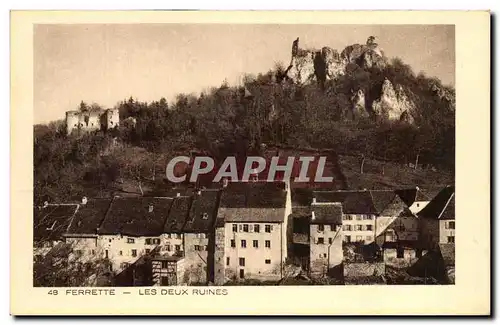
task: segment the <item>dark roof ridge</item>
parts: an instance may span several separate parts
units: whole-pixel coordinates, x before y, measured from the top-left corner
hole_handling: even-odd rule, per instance
[[[453,192],[448,199],[446,203],[440,213],[438,217],[438,219],[440,219],[446,209],[454,196],[455,196],[455,192]],[[448,185],[447,187],[449,187]]]

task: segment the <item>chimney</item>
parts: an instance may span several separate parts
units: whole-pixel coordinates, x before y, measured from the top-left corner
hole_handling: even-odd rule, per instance
[[[85,205],[87,204],[87,197],[84,196],[81,201],[82,204]]]
[[[317,197],[313,197],[312,200],[312,204],[316,204],[317,203],[316,198]]]
[[[416,188],[416,191],[419,191],[419,189],[420,191],[419,186],[414,187]]]
[[[43,205],[43,209],[44,208],[48,207],[49,204],[48,201],[44,201]]]
[[[182,195],[178,192],[176,195],[176,197],[180,197]]]
[[[311,213],[311,220],[315,220],[316,218],[315,213],[313,210]]]
[[[222,180],[223,184],[222,182],[223,189],[224,188],[228,186],[228,179],[227,178],[223,178]]]
[[[152,204],[150,204],[148,208],[149,213],[153,212],[153,210],[154,208]]]
[[[198,194],[196,195],[201,195],[201,191],[199,188],[196,193]]]

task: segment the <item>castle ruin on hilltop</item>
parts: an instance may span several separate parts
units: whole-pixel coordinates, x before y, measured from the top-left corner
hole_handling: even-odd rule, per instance
[[[75,130],[89,131],[100,130],[108,130],[119,126],[119,121],[120,121],[118,109],[114,109],[98,110],[72,111],[66,111],[66,125],[67,135],[71,134]]]

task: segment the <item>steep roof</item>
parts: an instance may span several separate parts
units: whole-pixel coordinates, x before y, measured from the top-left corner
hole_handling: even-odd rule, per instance
[[[292,188],[291,190],[291,194],[292,206],[309,206],[311,203],[313,195],[313,190],[309,188]]]
[[[220,205],[221,208],[236,208],[259,209],[268,209],[285,208],[286,194],[284,183],[278,182],[246,182],[244,183],[229,183],[227,187],[222,190]]]
[[[112,202],[110,207],[98,231],[99,234],[121,234],[135,236],[156,236],[162,233],[164,223],[172,203],[172,198],[158,197],[129,197],[125,198],[115,197]]]
[[[315,191],[313,195],[316,199],[316,202],[337,202],[342,203],[343,212],[346,214],[377,214],[378,212],[375,207],[370,191]]]
[[[314,212],[314,219],[310,219],[312,224],[342,224],[342,205],[339,203],[330,203],[328,204],[313,204],[311,207],[312,212]]]
[[[407,206],[411,206],[414,202],[423,201],[430,201],[429,197],[422,192],[418,187],[413,188],[401,189],[395,191],[396,194],[404,201]]]
[[[434,219],[439,219],[448,220],[455,219],[454,198],[454,186],[447,186],[440,191],[421,211],[416,214],[420,217]]]
[[[372,190],[370,192],[372,196],[372,200],[376,211],[380,214],[381,213],[395,200],[397,196],[395,192],[396,191],[388,190]]]
[[[62,239],[62,236],[66,231],[74,215],[78,208],[78,204],[50,204],[44,207],[34,207],[34,240],[57,240]]]
[[[217,211],[219,192],[218,190],[204,190],[199,193],[194,195],[190,210],[189,211],[189,216],[183,228],[183,232],[194,232],[198,233],[211,231],[217,216]]]
[[[183,196],[179,197],[175,197],[171,206],[171,208],[163,228],[163,232],[168,233],[177,233],[182,232],[183,227],[187,220],[189,213],[192,197],[188,196]]]
[[[89,199],[86,204],[80,204],[78,209],[73,218],[67,232],[69,234],[97,234],[97,229],[101,223],[103,221],[113,199]]]

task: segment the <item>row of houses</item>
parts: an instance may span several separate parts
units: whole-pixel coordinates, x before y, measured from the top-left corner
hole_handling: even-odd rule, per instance
[[[348,269],[346,246],[352,244],[361,247],[378,246],[389,252],[388,243],[393,243],[396,259],[400,258],[401,245],[420,246],[428,251],[439,249],[439,244],[454,243],[453,187],[444,188],[433,201],[423,197],[418,189],[394,191],[332,191],[292,190],[287,182],[251,182],[244,183],[224,183],[220,188],[198,190],[188,194],[178,192],[166,197],[117,197],[106,199],[83,199],[79,202],[63,204],[46,203],[34,209],[35,254],[42,257],[55,246],[62,243],[71,247],[72,257],[84,261],[103,259],[109,261],[111,271],[125,279],[121,284],[136,285],[224,284],[228,282],[255,279],[263,281],[276,281],[287,277],[286,265],[295,263],[314,277],[330,276],[331,270],[340,267]],[[136,279],[139,269],[147,271],[140,281]],[[301,191],[307,192],[305,200]]]

